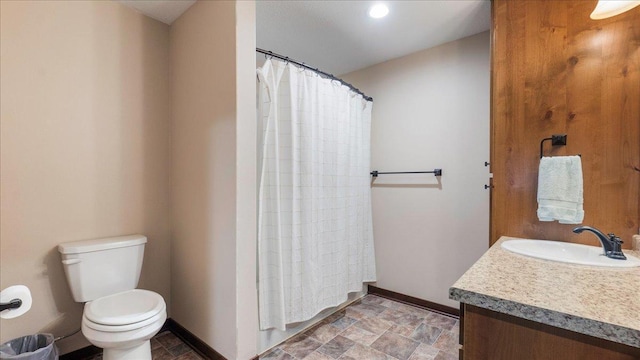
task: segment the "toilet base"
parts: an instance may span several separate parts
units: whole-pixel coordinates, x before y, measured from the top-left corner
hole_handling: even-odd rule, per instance
[[[128,348],[107,348],[103,349],[103,360],[152,360],[150,345],[150,340],[147,340],[140,345]]]
[[[136,329],[124,331],[114,331],[120,327],[114,326],[110,328],[108,326],[97,324],[105,329],[110,331],[104,331],[93,329],[96,325],[87,320],[86,316],[83,316],[81,328],[83,334],[88,341],[94,345],[103,349],[103,360],[151,360],[150,339],[160,330],[166,319],[166,310],[155,316],[153,322],[148,325]]]

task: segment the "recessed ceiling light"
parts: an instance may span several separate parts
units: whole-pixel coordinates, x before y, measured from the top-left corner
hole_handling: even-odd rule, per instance
[[[376,19],[381,18],[385,16],[389,13],[389,9],[388,8],[385,4],[380,3],[372,6],[369,10],[369,16]]]

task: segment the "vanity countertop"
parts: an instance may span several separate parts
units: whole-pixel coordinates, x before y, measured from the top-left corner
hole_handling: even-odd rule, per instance
[[[501,242],[518,238],[502,237],[449,289],[449,298],[463,303],[581,333],[634,347],[640,348],[640,268],[604,268],[569,264],[533,258],[509,252],[500,246]],[[624,252],[640,257],[640,252],[625,250]]]

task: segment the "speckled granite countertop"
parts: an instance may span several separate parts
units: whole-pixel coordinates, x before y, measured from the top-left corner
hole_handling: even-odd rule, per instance
[[[569,330],[640,348],[640,268],[623,269],[599,268],[542,260],[513,253],[501,248],[500,244],[504,241],[517,238],[502,237],[449,289],[449,298],[460,302]],[[640,252],[624,251],[640,258]]]

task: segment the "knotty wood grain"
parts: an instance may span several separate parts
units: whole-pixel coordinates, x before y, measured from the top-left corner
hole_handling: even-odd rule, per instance
[[[570,231],[575,225],[562,225],[555,222],[539,222],[536,215],[537,203],[536,198],[540,140],[557,133],[568,133],[568,145],[552,148],[548,141],[545,145],[545,155],[582,155],[584,182],[584,224],[594,226],[606,232],[614,232],[625,241],[624,248],[630,248],[631,236],[637,233],[640,221],[640,173],[634,167],[640,167],[640,7],[609,19],[596,21],[588,18],[597,1],[549,1],[493,0],[492,94],[492,126],[491,169],[494,175],[491,214],[491,245],[502,235],[521,237],[558,240],[597,245],[597,240],[589,234],[575,235]]]

